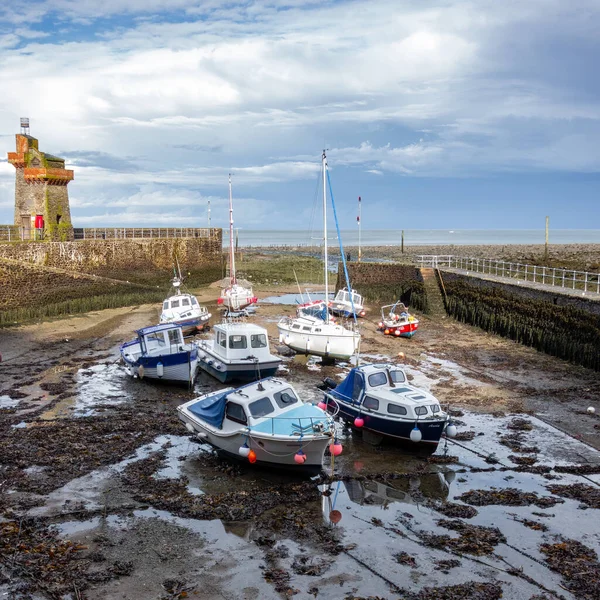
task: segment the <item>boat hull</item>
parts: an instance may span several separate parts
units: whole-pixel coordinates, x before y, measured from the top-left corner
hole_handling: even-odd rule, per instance
[[[414,336],[419,326],[418,321],[406,323],[399,325],[395,324],[391,325],[386,325],[382,328],[380,328],[384,333],[386,335],[397,337],[401,337],[410,338]]]
[[[326,358],[347,360],[356,352],[360,338],[358,335],[337,336],[335,335],[321,335],[311,332],[306,334],[299,331],[292,330],[280,325],[278,327],[280,337],[280,341],[293,350],[300,354],[320,356]]]
[[[210,318],[210,315],[206,315],[208,316],[189,318],[190,319],[172,320],[167,320],[162,322],[168,323],[172,323],[181,326],[183,333],[186,334],[191,333],[197,330],[201,330],[205,328]]]
[[[355,408],[344,402],[327,398],[327,411],[334,414],[339,408],[337,415],[352,426],[355,431],[367,431],[377,435],[388,441],[407,446],[412,448],[434,452],[438,446],[446,425],[446,419],[432,420],[421,420],[417,422],[413,420],[393,420],[385,419],[365,411],[360,412]],[[422,433],[422,439],[419,443],[411,441],[410,434],[416,424]],[[364,425],[360,428],[354,427],[354,419],[359,416],[363,419]]]
[[[331,440],[330,436],[310,437],[305,437],[303,441],[292,439],[282,439],[275,436],[252,434],[249,445],[256,454],[257,461],[252,466],[263,466],[285,468],[292,472],[321,471],[325,452]],[[202,426],[200,421],[190,418],[189,414],[178,409],[179,416],[186,426],[190,425],[201,443],[208,443],[227,457],[248,462],[247,458],[241,457],[238,449],[249,440],[246,432],[237,432],[224,436],[216,435],[208,429]],[[301,448],[307,458],[305,462],[301,465],[296,464],[294,456]]]
[[[127,358],[124,350],[133,344],[129,343],[121,346],[121,356],[128,369],[131,376],[136,377],[175,383],[186,384],[193,384],[196,377],[198,366],[198,353],[196,347],[193,350],[164,356],[152,356],[148,357],[140,356],[134,361]]]
[[[281,361],[275,361],[264,364],[260,366],[260,377],[255,363],[235,365],[226,365],[219,369],[215,368],[212,364],[208,364],[208,359],[199,359],[198,363],[200,368],[223,383],[235,381],[247,382],[273,376],[277,371]]]

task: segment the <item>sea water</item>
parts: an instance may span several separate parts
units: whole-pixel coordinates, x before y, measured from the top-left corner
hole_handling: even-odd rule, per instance
[[[528,229],[518,230],[414,230],[406,229],[404,233],[404,242],[406,246],[427,245],[478,245],[545,244],[545,233],[544,229],[532,230]],[[294,246],[317,247],[322,244],[322,236],[303,230],[260,230],[240,229],[237,233],[238,245],[244,247]],[[577,230],[556,229],[549,232],[549,244],[593,243],[600,243],[600,230],[596,229]],[[360,243],[364,246],[395,246],[401,244],[402,230],[362,230]],[[358,246],[358,229],[340,231],[344,246]],[[333,230],[327,235],[330,243],[337,246],[337,233]],[[228,231],[223,229],[224,246],[230,244]]]

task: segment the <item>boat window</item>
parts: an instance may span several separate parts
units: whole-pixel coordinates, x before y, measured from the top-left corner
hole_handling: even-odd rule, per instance
[[[388,403],[388,413],[398,415],[407,415],[407,410],[405,407],[390,403],[389,405]]]
[[[421,416],[426,415],[427,413],[427,408],[424,406],[418,406],[420,407],[416,407],[415,410],[416,415]]]
[[[249,409],[252,416],[256,418],[260,418],[273,412],[274,408],[269,397],[264,397],[249,404]]]
[[[151,333],[145,336],[147,342],[154,342],[159,346],[166,346],[166,341],[165,343],[164,335],[162,331],[158,332]]]
[[[379,409],[379,400],[369,396],[365,396],[363,403],[363,407],[366,409],[377,410]]]
[[[224,348],[226,347],[226,336],[224,332],[218,331],[217,334],[217,344]]]
[[[163,304],[163,310],[167,310],[169,308],[169,304],[168,301],[165,301]]]
[[[295,394],[291,388],[288,388],[280,392],[276,392],[274,395],[277,405],[281,408],[286,408],[284,407],[297,403],[298,399]]]
[[[171,345],[176,345],[180,343],[180,330],[178,329],[171,329],[173,330],[168,330],[169,341]]]
[[[400,370],[391,370],[390,373],[391,378],[394,383],[402,383],[406,382],[406,377],[404,372]]]
[[[300,325],[296,324],[295,323],[292,327],[292,329],[300,329]]]
[[[254,348],[262,348],[267,347],[267,339],[265,334],[255,334],[251,335],[251,347]]]
[[[194,297],[192,297],[191,300],[191,304],[194,306],[198,306],[198,302],[196,298]]]
[[[182,306],[190,306],[190,302],[188,298],[183,298],[181,301]]]
[[[174,300],[172,301],[171,302],[171,308],[176,308],[180,306],[180,304],[179,300]]]
[[[247,340],[246,336],[242,335],[229,335],[229,349],[243,349],[247,348]]]
[[[377,387],[389,383],[387,378],[386,373],[380,371],[369,375],[368,380],[370,387]]]
[[[311,328],[306,326],[303,326],[302,330],[305,331],[311,331]]]
[[[431,405],[430,408],[433,414],[440,412],[440,410],[441,410],[439,405]]]
[[[243,424],[247,424],[247,420],[245,412],[243,406],[232,402],[227,402],[226,409],[226,414],[227,418],[235,422]]]

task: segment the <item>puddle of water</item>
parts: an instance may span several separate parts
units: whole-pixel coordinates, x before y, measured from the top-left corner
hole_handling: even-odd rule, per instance
[[[21,400],[17,399],[13,399],[6,395],[2,395],[1,397],[0,395],[0,409],[13,408],[19,404]]]
[[[22,421],[17,424],[10,426],[13,428],[18,429],[25,428],[28,426],[26,422]]]
[[[74,416],[89,416],[96,414],[98,405],[104,405],[113,406],[121,404],[127,401],[127,397],[123,389],[123,383],[127,380],[128,376],[118,364],[99,364],[86,369],[80,369],[76,376],[76,401],[73,413]]]

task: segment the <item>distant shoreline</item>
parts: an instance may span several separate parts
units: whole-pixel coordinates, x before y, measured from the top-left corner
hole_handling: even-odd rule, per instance
[[[410,245],[406,244],[402,253],[400,245],[388,246],[370,246],[362,247],[362,259],[366,261],[387,260],[413,262],[417,255],[454,255],[477,258],[487,258],[525,264],[545,264],[545,244],[488,244],[466,245]],[[600,273],[600,243],[572,244],[549,244],[547,266],[559,267]],[[288,246],[239,247],[239,252],[258,253],[283,253],[320,255],[320,247]],[[358,259],[358,246],[344,246],[345,254],[350,253],[350,258],[353,262]],[[330,247],[330,256],[340,258],[339,246]]]

